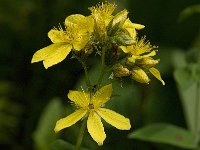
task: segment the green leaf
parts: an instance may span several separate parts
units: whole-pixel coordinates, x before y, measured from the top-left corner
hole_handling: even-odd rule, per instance
[[[197,148],[197,145],[193,136],[191,133],[184,129],[173,125],[161,123],[156,123],[158,124],[154,124],[147,126],[135,131],[129,135],[129,138],[138,139],[144,141],[153,142],[158,143],[167,144],[183,148],[193,149]]]
[[[174,74],[175,79],[178,84],[178,87],[179,93],[181,97],[183,108],[185,115],[186,121],[189,129],[193,135],[196,135],[196,128],[198,128],[200,128],[200,125],[199,127],[196,127],[195,123],[197,118],[193,117],[196,116],[196,107],[198,99],[197,95],[198,89],[198,85],[200,81],[200,68],[199,64],[190,64],[186,67],[181,69],[177,69]],[[198,120],[197,121],[199,121],[199,126],[200,124],[200,120]]]
[[[195,5],[188,7],[181,12],[179,17],[179,21],[182,21],[186,19],[196,13],[200,13],[200,5]]]
[[[192,48],[187,51],[186,56],[186,61],[189,63],[198,63],[200,59],[200,48],[199,48],[195,47],[197,48]]]
[[[182,89],[183,90],[185,90],[191,86],[195,83],[199,82],[200,80],[200,68],[199,64],[193,63],[190,64],[186,66],[186,67],[175,70],[174,75],[175,79],[178,84]]]
[[[54,150],[73,150],[74,148],[75,147],[71,144],[63,140],[57,139],[59,140],[57,140],[51,144],[51,149]]]
[[[192,76],[192,70],[190,68],[186,67],[187,68],[183,68],[175,70],[174,75],[174,77],[176,81],[182,90],[185,90],[191,86],[195,81],[193,77]]]
[[[197,83],[195,83],[193,84],[188,88],[184,90],[179,87],[178,88],[179,93],[181,98],[183,108],[186,121],[187,125],[189,129],[192,133],[195,133],[195,117],[194,117],[196,113],[195,111],[196,101]]]
[[[44,110],[40,117],[38,125],[36,130],[33,135],[33,136],[35,147],[36,150],[49,150],[49,144],[53,142],[53,141],[57,139],[58,135],[58,134],[55,133],[53,129],[54,129],[56,122],[59,119],[63,112],[63,108],[60,100],[56,98],[52,100],[51,100]]]
[[[74,148],[75,146],[63,140],[59,139],[57,140],[51,144],[51,150],[74,150]],[[87,150],[89,149],[81,148],[81,150]]]
[[[186,67],[187,64],[186,59],[186,54],[184,50],[180,49],[173,49],[172,56],[171,54],[172,60],[172,65],[175,67],[173,68],[179,69],[177,68],[182,68]],[[167,49],[166,52],[168,52]]]
[[[178,86],[178,89],[182,104],[186,121],[188,127],[191,132],[194,136],[196,134],[195,125],[195,120],[196,120],[194,116],[196,115],[195,108],[196,110],[196,102],[197,96],[196,98],[197,92],[197,84],[200,80],[200,65],[197,63],[199,58],[199,49],[197,48],[191,48],[186,54],[184,51],[178,50],[174,51],[173,55],[173,64],[175,69],[174,73],[174,77],[176,82]]]

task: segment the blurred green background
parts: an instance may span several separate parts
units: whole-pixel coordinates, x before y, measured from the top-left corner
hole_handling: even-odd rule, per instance
[[[4,0],[0,0],[0,150],[60,150],[69,149],[75,144],[79,129],[80,123],[77,124],[65,130],[59,134],[54,134],[53,129],[57,120],[73,112],[75,108],[67,101],[67,94],[70,89],[80,89],[83,78],[83,70],[80,64],[72,59],[67,59],[63,62],[55,66],[45,70],[42,63],[30,64],[33,53],[51,43],[47,36],[49,30],[63,23],[65,18],[69,15],[74,14],[78,14],[89,15],[88,7],[95,5],[100,1],[92,0]],[[197,80],[192,80],[190,74],[191,71],[188,65],[195,64],[198,69],[200,41],[200,12],[199,7],[194,7],[195,5],[200,4],[200,0],[117,0],[114,2],[118,5],[117,12],[125,8],[129,11],[129,17],[132,22],[139,23],[145,25],[145,29],[139,31],[139,36],[146,35],[153,45],[159,45],[159,50],[156,57],[161,59],[160,63],[158,67],[166,83],[165,87],[155,79],[152,80],[150,85],[143,85],[127,79],[120,81],[114,81],[114,93],[121,94],[115,100],[108,103],[107,107],[112,109],[130,118],[132,125],[131,131],[119,131],[105,123],[105,130],[107,135],[107,139],[102,147],[98,147],[92,140],[90,136],[86,133],[83,145],[86,149],[119,150],[174,150],[188,148],[193,148],[191,147],[165,142],[149,142],[152,140],[143,140],[131,137],[134,132],[143,127],[155,123],[166,123],[175,125],[184,128],[192,133],[193,122],[190,117],[195,115],[189,113],[194,109],[193,105],[184,102],[190,99],[189,103],[195,99],[194,95],[197,88],[193,84]],[[97,66],[95,58],[92,58],[90,68],[90,74],[94,79]],[[184,67],[189,68],[189,72],[184,73]],[[178,71],[174,79],[174,71]],[[177,139],[178,143],[183,137]],[[189,6],[193,6],[186,10]]]

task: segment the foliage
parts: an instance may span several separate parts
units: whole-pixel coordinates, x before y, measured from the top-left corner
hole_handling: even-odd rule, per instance
[[[162,143],[172,145],[179,147],[181,147],[187,149],[193,149],[197,148],[197,144],[192,134],[186,130],[176,126],[168,124],[162,124],[156,123],[158,124],[152,124],[138,130],[137,131],[130,134],[129,137],[130,138],[138,139],[146,141]]]

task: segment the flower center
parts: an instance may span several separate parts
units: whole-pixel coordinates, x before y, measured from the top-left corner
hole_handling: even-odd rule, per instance
[[[93,104],[89,104],[89,109],[94,109],[94,105]]]

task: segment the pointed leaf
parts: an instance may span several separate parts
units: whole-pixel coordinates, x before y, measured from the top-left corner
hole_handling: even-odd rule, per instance
[[[45,108],[39,120],[39,122],[36,130],[33,134],[33,136],[35,147],[36,150],[49,150],[49,144],[55,140],[56,139],[57,139],[58,134],[55,134],[54,130],[53,130],[55,126],[56,121],[59,119],[63,112],[63,108],[61,103],[59,99],[53,99],[53,100],[49,102],[49,103]]]
[[[159,143],[167,144],[183,148],[193,149],[197,148],[197,145],[193,136],[190,132],[184,129],[170,124],[158,123],[156,124],[154,124],[147,126],[135,131],[129,135],[129,138],[138,139],[144,141]]]

